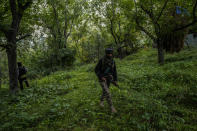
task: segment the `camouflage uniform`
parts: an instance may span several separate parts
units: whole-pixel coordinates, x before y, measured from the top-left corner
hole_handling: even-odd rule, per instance
[[[29,87],[29,83],[28,83],[26,75],[27,71],[25,67],[21,65],[23,64],[19,62],[18,63],[18,80],[20,85],[20,89],[23,90],[24,89],[23,86],[23,82],[25,82],[26,86]]]
[[[105,97],[110,107],[112,106],[111,94],[110,93],[109,88],[110,82],[108,81],[106,82],[100,81],[100,84],[102,88],[102,91],[101,102],[104,101]]]
[[[106,57],[106,55],[104,58],[100,59],[97,65],[96,64],[95,72],[99,80],[100,84],[102,88],[102,91],[101,102],[103,102],[105,98],[106,98],[106,99],[108,103],[111,108],[114,108],[112,103],[111,96],[109,89],[111,81],[114,80],[112,81],[117,81],[117,74],[115,62],[111,57],[111,59]],[[105,81],[102,80],[103,77],[107,80]]]

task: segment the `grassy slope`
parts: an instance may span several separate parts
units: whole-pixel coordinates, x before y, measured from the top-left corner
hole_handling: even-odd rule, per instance
[[[120,90],[113,86],[110,88],[114,104],[118,111],[118,114],[110,114],[107,103],[105,103],[105,108],[101,108],[98,106],[101,89],[94,73],[95,64],[91,64],[80,67],[76,67],[75,70],[57,72],[51,75],[35,81],[31,82],[32,87],[28,89],[27,88],[16,98],[8,98],[7,91],[6,89],[1,89],[0,94],[0,130],[21,130],[22,128],[26,130],[111,130],[159,130],[163,129],[172,130],[197,130],[197,84],[197,50],[185,50],[178,54],[170,55],[166,55],[166,64],[160,68],[157,63],[157,55],[155,50],[149,49],[145,49],[134,55],[128,57],[121,61],[116,59],[119,83],[122,89]]]

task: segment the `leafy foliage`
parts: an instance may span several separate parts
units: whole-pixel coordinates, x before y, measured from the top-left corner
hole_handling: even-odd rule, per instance
[[[48,50],[46,51],[40,50],[29,52],[32,55],[25,54],[21,57],[18,60],[24,63],[24,64],[28,69],[28,77],[31,78],[36,78],[44,75],[48,75],[52,72],[59,70],[62,68],[64,68],[71,67],[73,64],[75,60],[75,50],[70,48],[65,48],[57,50],[57,52],[54,52],[54,50]]]
[[[6,87],[0,90],[0,130],[74,130],[131,130],[129,129],[138,130],[197,130],[196,122],[197,114],[196,110],[197,94],[196,86],[197,80],[196,68],[197,64],[197,58],[196,49],[190,50],[185,49],[185,50],[178,54],[171,55],[167,54],[166,59],[166,63],[163,67],[156,64],[156,51],[148,48],[139,51],[138,53],[129,56],[122,60],[116,59],[118,74],[118,78],[121,89],[111,86],[110,91],[112,95],[113,102],[118,111],[118,114],[110,114],[107,104],[105,102],[105,108],[99,108],[99,100],[101,89],[94,72],[95,64],[89,64],[82,66],[75,66],[73,70],[65,71],[59,71],[40,79],[32,80],[30,88],[25,88],[24,92],[20,92],[17,97],[9,98]]]

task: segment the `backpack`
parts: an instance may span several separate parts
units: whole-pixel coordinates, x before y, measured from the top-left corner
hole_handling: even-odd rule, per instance
[[[23,66],[24,67],[19,68],[19,74],[20,76],[26,74],[27,73],[27,69]]]

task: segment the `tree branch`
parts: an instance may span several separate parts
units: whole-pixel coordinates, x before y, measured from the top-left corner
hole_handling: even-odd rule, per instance
[[[140,6],[143,11],[147,14],[148,14],[148,15],[152,22],[154,26],[155,30],[155,32],[157,35],[160,34],[160,26],[156,20],[155,19],[153,12],[152,12],[147,9],[142,5]]]
[[[22,5],[21,0],[17,0],[19,10],[20,9],[22,9]]]
[[[5,44],[0,44],[0,47],[5,48],[6,48],[7,45]]]
[[[21,9],[24,11],[25,10],[32,4],[32,0],[30,0],[24,4]]]
[[[16,39],[16,43],[17,42],[21,40],[27,38],[25,37],[30,37],[31,35],[30,34],[26,34],[26,35],[19,37],[21,38]]]
[[[147,14],[148,14],[150,19],[154,22],[155,20],[154,21],[154,16],[152,12],[147,9],[142,5],[140,5],[141,9]]]
[[[139,29],[141,30],[147,35],[154,41],[156,41],[156,39],[151,33],[147,31],[144,27],[140,26],[138,21],[136,21],[136,23]]]
[[[74,24],[74,20],[72,19],[69,31],[66,37],[67,40],[70,35],[72,31],[72,28]]]
[[[19,16],[22,16],[24,11],[29,7],[32,2],[32,0],[30,0],[23,5],[21,0],[17,0],[18,6],[18,12],[17,12]]]
[[[147,31],[144,27],[140,26],[137,15],[138,14],[137,5],[136,1],[134,0],[135,8],[136,12],[136,16],[135,20],[138,27],[138,28],[151,38],[153,41],[156,41],[156,39],[151,33]]]
[[[12,16],[13,18],[17,16],[16,3],[16,1],[14,0],[9,0],[11,10],[12,14]]]
[[[166,7],[169,0],[166,0],[163,6],[161,11],[158,16],[156,20],[157,23],[158,21],[162,15],[164,10]]]
[[[118,22],[119,32],[119,36],[117,32],[117,37],[120,45],[121,43],[121,36],[122,34],[121,27],[120,18]]]
[[[111,33],[115,41],[116,45],[118,45],[118,43],[116,37],[116,36],[113,31],[113,20],[111,19],[109,19],[111,24],[110,23],[110,27]]]
[[[67,12],[65,9],[65,22],[64,27],[65,25],[64,30],[64,36],[67,37],[67,33],[68,25]]]
[[[4,49],[8,49],[9,47],[9,45],[7,44],[0,44],[0,48]]]
[[[175,32],[181,30],[182,30],[191,26],[195,24],[196,24],[197,20],[196,12],[197,4],[197,0],[196,0],[195,4],[193,8],[193,21],[190,23],[181,27],[177,28],[173,30]]]

